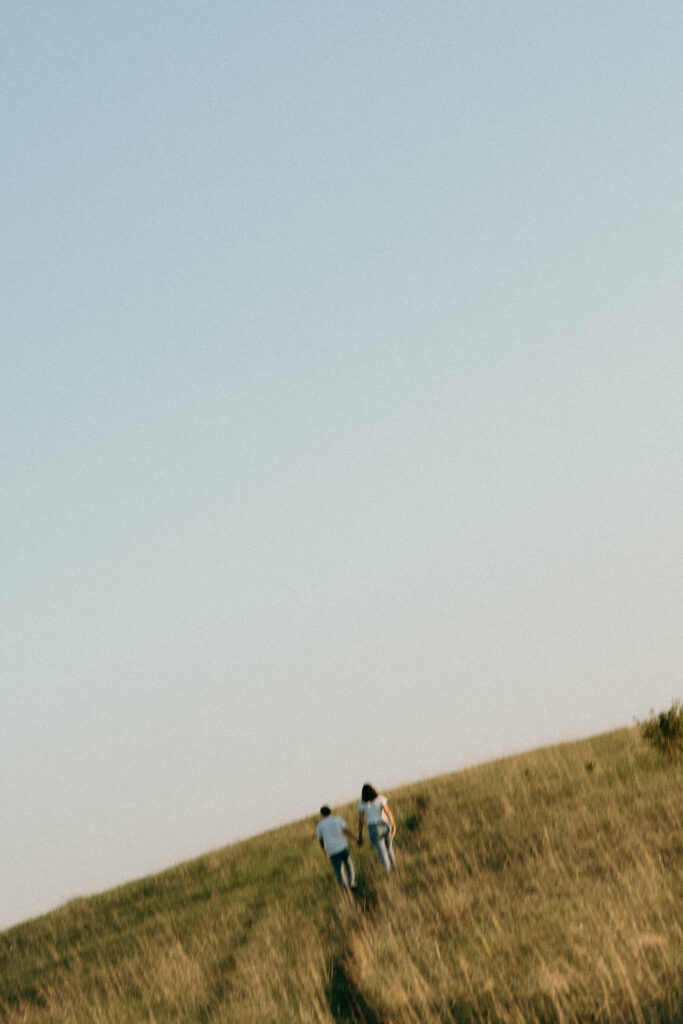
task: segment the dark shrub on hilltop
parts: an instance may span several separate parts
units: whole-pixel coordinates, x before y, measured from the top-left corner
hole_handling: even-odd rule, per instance
[[[652,711],[649,719],[639,723],[642,739],[648,744],[658,751],[671,759],[678,757],[683,753],[683,706],[680,701],[674,701],[671,707],[666,711],[656,714]]]

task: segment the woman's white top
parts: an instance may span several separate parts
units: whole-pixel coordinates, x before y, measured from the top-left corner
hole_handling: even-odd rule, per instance
[[[380,793],[373,801],[360,801],[357,806],[358,811],[364,813],[368,825],[375,825],[386,820],[382,814],[382,809],[388,803],[387,798]]]

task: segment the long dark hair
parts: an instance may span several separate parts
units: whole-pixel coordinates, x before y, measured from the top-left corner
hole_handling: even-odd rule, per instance
[[[368,802],[374,800],[379,795],[375,789],[371,784],[365,783],[362,788],[361,798],[363,802]]]

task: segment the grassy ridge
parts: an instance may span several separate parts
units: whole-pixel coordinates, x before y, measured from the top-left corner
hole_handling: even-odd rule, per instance
[[[370,1024],[415,1024],[434,1021],[683,1021],[683,766],[668,764],[642,746],[634,729],[527,754],[399,790],[390,795],[398,826],[399,872],[385,878],[369,845],[353,852],[361,879],[356,899],[345,899],[335,888],[332,873],[315,842],[312,818],[214,853],[154,877],[66,907],[0,935],[0,1018],[8,1024],[165,1022],[327,1024],[343,1021]],[[353,821],[351,806],[339,810]]]

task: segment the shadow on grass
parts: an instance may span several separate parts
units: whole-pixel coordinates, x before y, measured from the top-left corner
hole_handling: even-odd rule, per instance
[[[329,984],[326,991],[326,995],[332,1017],[337,1024],[386,1024],[367,1001],[353,980],[349,970],[346,950],[340,952],[332,964]],[[351,897],[362,914],[373,915],[378,911],[380,902],[376,879],[364,872],[357,878],[357,884]]]
[[[353,898],[360,910],[366,913],[372,913],[378,909],[379,901],[377,890],[373,880],[364,875],[357,879],[356,889],[353,892]]]
[[[383,1024],[382,1020],[369,1005],[348,974],[343,958],[334,963],[327,992],[327,996],[332,1016],[338,1024]]]

